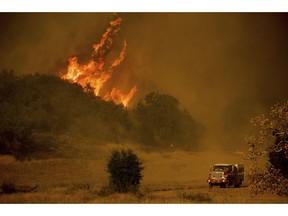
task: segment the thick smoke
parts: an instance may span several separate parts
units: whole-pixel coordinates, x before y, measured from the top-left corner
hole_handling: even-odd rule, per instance
[[[121,31],[115,45],[116,51],[121,49],[123,39],[127,39],[127,54],[125,60],[119,68],[117,77],[123,79],[123,85],[128,82],[137,83],[138,91],[134,100],[134,104],[148,92],[154,90],[170,94],[179,99],[183,107],[188,109],[192,116],[207,128],[203,138],[203,148],[246,149],[247,147],[243,139],[249,131],[249,118],[264,112],[277,101],[287,99],[287,77],[286,72],[288,64],[287,22],[288,14],[238,14],[178,13],[124,13],[120,15],[123,19]],[[31,73],[51,73],[57,75],[66,68],[68,58],[72,56],[78,56],[80,61],[85,61],[91,52],[91,45],[99,40],[103,32],[114,14],[98,13],[57,14],[49,13],[47,14],[0,14],[1,33],[0,38],[0,67],[4,69],[13,69],[16,74]]]
[[[68,58],[72,56],[80,56],[80,60],[84,61],[90,57],[93,42],[99,40],[102,34],[113,15],[114,14],[96,14],[48,13],[36,13],[20,14],[1,14],[1,26],[2,30],[1,39],[1,66],[7,69],[12,69],[19,73],[51,73],[58,74],[60,70],[65,70]]]
[[[249,120],[250,118],[267,111],[269,107],[279,100],[287,99],[286,71],[287,65],[287,32],[286,28],[288,15],[280,14],[182,14],[173,14],[148,14],[142,15],[139,21],[133,25],[129,25],[129,33],[133,32],[138,37],[128,38],[131,46],[135,46],[134,50],[138,50],[139,55],[135,54],[137,60],[141,62],[145,69],[139,72],[143,78],[150,80],[162,91],[169,92],[179,99],[184,107],[188,107],[191,114],[206,126],[207,130],[203,142],[203,146],[212,148],[243,149],[247,148],[243,138],[251,130]]]

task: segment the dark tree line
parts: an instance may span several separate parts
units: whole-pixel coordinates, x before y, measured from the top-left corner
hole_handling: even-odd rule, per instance
[[[199,125],[195,122],[186,110],[181,110],[179,107],[179,101],[175,98],[169,95],[165,94],[161,94],[154,92],[152,92],[146,95],[144,103],[139,103],[133,113],[136,121],[137,129],[136,133],[138,142],[142,143],[149,147],[155,148],[166,149],[172,148],[191,149],[195,148],[199,138],[200,129]]]
[[[178,100],[170,95],[166,95],[153,92],[147,95],[144,102],[140,102],[135,109],[129,110],[120,105],[116,105],[112,102],[105,101],[100,98],[88,93],[85,94],[81,86],[64,81],[55,76],[37,74],[33,75],[17,76],[12,72],[3,71],[0,75],[0,154],[10,154],[14,156],[18,159],[23,159],[31,157],[64,156],[64,152],[72,149],[87,139],[91,145],[102,145],[106,143],[119,143],[125,141],[130,141],[139,143],[146,147],[154,149],[172,146],[176,146],[180,149],[196,149],[199,136],[199,126],[192,118],[187,111],[180,109]]]

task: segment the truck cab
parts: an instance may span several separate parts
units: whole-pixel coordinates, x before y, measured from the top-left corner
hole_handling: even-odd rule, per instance
[[[210,167],[210,173],[208,177],[207,181],[210,187],[217,186],[221,186],[219,187],[223,188],[231,186],[238,187],[243,184],[242,183],[244,180],[244,165],[242,164],[215,164]]]

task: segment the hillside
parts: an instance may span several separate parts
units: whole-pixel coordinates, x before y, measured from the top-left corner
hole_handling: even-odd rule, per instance
[[[145,100],[130,110],[121,105],[117,105],[111,101],[105,101],[89,92],[84,92],[80,85],[71,83],[54,76],[48,75],[32,74],[19,77],[12,72],[3,71],[0,76],[0,154],[10,154],[21,160],[28,158],[71,157],[78,157],[82,154],[92,155],[91,149],[98,145],[103,145],[111,143],[117,144],[129,143],[147,150],[163,150],[168,151],[172,148],[191,150],[197,149],[201,128],[199,123],[195,122],[188,112],[180,109],[179,101],[171,95],[152,92],[146,95]]]

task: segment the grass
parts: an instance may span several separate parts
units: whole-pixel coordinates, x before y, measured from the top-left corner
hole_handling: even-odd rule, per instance
[[[200,203],[211,203],[212,199],[212,197],[207,193],[200,193],[202,192],[192,193],[190,191],[190,193],[186,191],[180,190],[181,191],[177,191],[177,195],[179,198],[183,203],[187,202]]]
[[[159,153],[148,153],[136,152],[143,161],[144,168],[143,175],[143,180],[141,184],[139,193],[133,194],[127,194],[113,193],[104,186],[108,183],[106,168],[106,160],[105,155],[89,160],[83,159],[62,159],[34,160],[22,162],[18,162],[9,157],[0,157],[0,185],[7,184],[11,183],[12,189],[22,185],[29,187],[37,186],[37,190],[29,192],[6,193],[0,192],[0,203],[154,203],[195,203],[199,204],[222,203],[288,203],[287,198],[282,198],[276,195],[271,194],[267,194],[251,197],[247,185],[239,188],[231,188],[221,189],[218,187],[209,188],[206,181],[210,164],[214,163],[214,159],[218,156],[208,157],[206,153],[189,153],[181,152]],[[230,161],[235,160],[242,162],[240,158],[228,154],[224,161]]]

